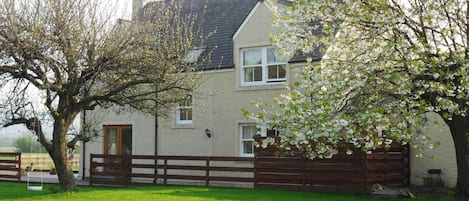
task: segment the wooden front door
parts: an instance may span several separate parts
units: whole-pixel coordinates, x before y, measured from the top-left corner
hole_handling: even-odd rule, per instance
[[[123,170],[121,166],[123,165],[123,160],[132,154],[132,125],[108,125],[104,127],[104,155],[116,155],[116,158],[106,158],[105,163],[105,170],[108,171],[119,170],[117,169]]]

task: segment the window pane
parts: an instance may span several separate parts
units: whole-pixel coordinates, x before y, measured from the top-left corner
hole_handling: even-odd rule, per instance
[[[191,106],[191,101],[192,103],[191,99],[188,99],[184,100],[184,105],[182,106]]]
[[[280,65],[278,69],[278,78],[285,78],[286,76],[286,66],[284,65]]]
[[[179,111],[179,120],[192,120],[192,109],[190,108],[180,108]]]
[[[121,130],[122,134],[122,147],[121,154],[124,155],[131,155],[132,153],[132,129],[130,128],[124,128]]]
[[[255,67],[254,70],[254,81],[262,81],[262,67]]]
[[[186,114],[184,109],[179,109],[179,120],[188,120],[186,118]]]
[[[271,65],[273,66],[268,66],[268,79],[278,79],[285,78],[286,74],[285,65]]]
[[[186,97],[182,100],[179,102],[179,106],[182,107],[187,106],[191,106],[192,104],[192,97],[191,95],[187,95],[187,97]]]
[[[252,139],[254,135],[254,126],[243,126],[242,129],[243,129],[242,134],[242,139]]]
[[[268,49],[267,50],[267,62],[270,63],[277,62],[277,49],[275,48],[270,48]]]
[[[246,154],[252,154],[253,152],[253,142],[251,141],[244,141],[243,144],[243,153]]]
[[[107,154],[113,155],[117,154],[117,128],[109,128],[107,131]]]
[[[254,65],[261,64],[262,58],[261,53],[261,49],[252,49],[250,50],[244,50],[243,53],[243,65]]]
[[[274,129],[267,129],[267,134],[266,132],[267,137],[274,137],[278,136],[278,131]]]
[[[252,82],[253,80],[253,73],[254,69],[252,68],[245,68],[244,71],[244,82]]]
[[[262,81],[262,67],[251,67],[249,68],[244,68],[244,82]]]
[[[273,63],[284,62],[285,60],[281,54],[279,52],[278,48],[268,48],[267,51],[267,62],[269,63]]]
[[[274,79],[278,78],[278,66],[274,65],[276,66],[268,66],[268,79]]]
[[[193,109],[189,108],[187,110],[187,120],[192,120],[192,110]]]
[[[183,100],[181,100],[176,108],[176,119],[177,123],[182,124],[190,124],[192,119],[192,97],[191,95],[187,95]],[[185,122],[180,122],[183,121]]]

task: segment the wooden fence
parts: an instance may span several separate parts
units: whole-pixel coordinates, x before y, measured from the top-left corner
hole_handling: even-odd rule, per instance
[[[21,153],[10,153],[0,152],[0,179],[13,180],[17,180],[19,183],[21,179]]]
[[[50,154],[44,153],[23,153],[22,158],[22,168],[31,167],[31,165],[33,170],[50,170],[50,169],[55,167],[53,161],[49,155]],[[72,170],[78,170],[79,168],[79,154],[74,154],[73,157],[69,157],[72,168]]]
[[[399,186],[406,185],[408,181],[407,154],[405,147],[394,143],[389,150],[378,149],[369,155],[357,149],[350,155],[346,154],[345,149],[339,149],[339,153],[329,159],[319,159],[309,160],[301,156],[291,157],[278,157],[274,156],[273,148],[257,151],[255,165],[255,188],[293,189],[330,192],[343,192],[364,193],[368,191],[371,185],[377,183],[390,186]]]
[[[97,184],[128,185],[148,185],[153,183],[172,184],[186,184],[188,183],[208,186],[216,182],[241,183],[247,183],[252,185],[254,181],[253,174],[254,170],[253,163],[254,158],[232,157],[215,157],[193,156],[162,156],[138,155],[126,156],[112,155],[90,154],[90,185]]]
[[[220,182],[230,186],[238,186],[241,182],[245,187],[304,190],[330,192],[343,192],[366,193],[372,184],[377,183],[388,185],[405,185],[408,177],[405,148],[399,145],[393,145],[390,150],[378,149],[371,154],[367,154],[357,150],[351,155],[346,154],[345,151],[341,151],[331,159],[319,159],[309,160],[302,157],[280,157],[274,156],[272,151],[259,151],[255,158],[233,157],[174,156],[161,156],[139,155],[126,156],[91,154],[90,159],[91,168],[90,175],[90,185],[96,184],[113,185],[150,185],[155,183],[162,184],[179,184],[216,185]]]

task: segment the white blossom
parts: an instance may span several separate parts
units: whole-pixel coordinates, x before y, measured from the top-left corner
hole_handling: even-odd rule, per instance
[[[431,140],[421,133],[422,119],[427,112],[436,112],[442,115],[445,120],[451,120],[454,115],[467,116],[469,109],[469,64],[464,53],[467,48],[464,42],[466,35],[451,31],[448,26],[449,22],[454,26],[461,24],[459,20],[458,11],[446,13],[444,8],[453,11],[464,10],[468,2],[454,3],[457,1],[425,1],[427,5],[422,12],[414,12],[417,8],[405,1],[374,1],[367,5],[362,1],[326,1],[292,0],[292,6],[285,8],[275,6],[274,23],[286,25],[271,39],[290,55],[299,51],[307,53],[321,49],[324,56],[320,63],[311,63],[311,58],[301,74],[298,83],[290,85],[285,92],[275,99],[275,106],[267,107],[261,103],[262,116],[247,115],[278,128],[287,128],[288,132],[279,140],[282,148],[293,146],[308,153],[309,158],[328,158],[337,153],[337,143],[349,143],[365,152],[369,152],[380,146],[389,147],[394,141],[403,145],[410,144],[416,148],[419,154],[426,149],[433,148]],[[421,36],[405,23],[411,20],[420,20],[419,15],[427,30],[435,30],[432,36]],[[311,30],[320,27],[322,34],[312,34]],[[429,42],[418,37],[427,37]],[[347,150],[347,154],[351,154],[353,150]],[[313,26],[320,22],[321,26]],[[453,17],[443,17],[447,14]],[[314,148],[308,145],[314,143]],[[457,69],[451,71],[450,67]]]

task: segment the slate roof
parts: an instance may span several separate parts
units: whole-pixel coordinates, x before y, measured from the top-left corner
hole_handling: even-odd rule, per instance
[[[205,34],[212,33],[202,45],[206,46],[206,50],[202,56],[207,56],[210,52],[210,62],[203,63],[198,69],[203,70],[234,68],[233,55],[233,42],[232,37],[251,11],[255,6],[258,0],[185,0],[182,12],[190,12],[195,13],[199,16],[204,15],[203,19],[202,28]],[[152,3],[145,5],[145,7],[151,6]],[[156,4],[159,2],[155,2],[152,4]],[[205,4],[206,6],[206,10],[204,10]]]
[[[277,0],[278,3],[282,4],[287,5],[287,6],[292,4],[292,1],[288,0]]]
[[[202,55],[202,57],[207,57],[210,53],[210,61],[206,62],[199,66],[199,70],[225,69],[230,68],[234,68],[233,53],[233,36],[243,22],[247,17],[258,1],[263,1],[261,0],[185,0],[182,12],[187,13],[191,12],[203,17],[202,27],[204,34],[212,33],[202,45],[206,46],[206,50]],[[299,62],[304,62],[307,56],[313,57],[313,60],[320,60],[321,55],[318,51],[312,54],[304,55],[297,55],[288,62],[292,63]],[[279,3],[285,4],[289,4],[289,0],[279,0]],[[159,2],[154,2],[146,5],[144,9],[150,6],[154,6]]]

